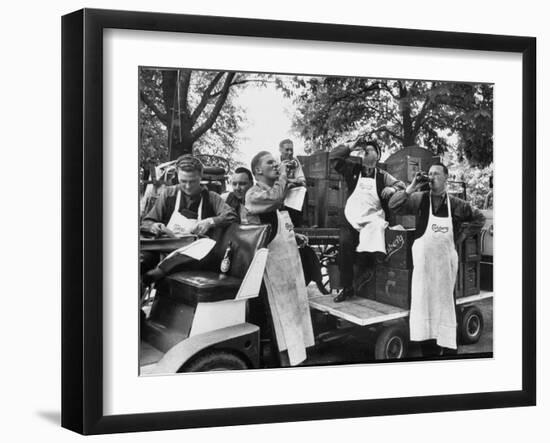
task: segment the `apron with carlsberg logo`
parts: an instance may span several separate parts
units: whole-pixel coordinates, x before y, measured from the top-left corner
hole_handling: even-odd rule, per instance
[[[449,196],[447,195],[448,217],[437,217],[432,214],[432,200],[430,192],[429,216],[428,223],[424,234],[414,242],[412,249],[413,267],[411,293],[410,326],[410,341],[422,341],[432,339],[436,339],[438,345],[447,348],[456,349],[456,320],[455,305],[453,293],[458,267],[458,258],[454,243],[453,229]]]

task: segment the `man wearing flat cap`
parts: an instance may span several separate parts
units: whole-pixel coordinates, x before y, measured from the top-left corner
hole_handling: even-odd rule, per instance
[[[387,226],[388,206],[389,199],[397,190],[404,189],[405,185],[386,172],[377,167],[381,152],[376,141],[360,138],[349,146],[343,144],[338,146],[330,152],[329,158],[334,169],[342,175],[347,187],[348,197],[344,210],[346,221],[340,232],[339,267],[343,290],[334,298],[334,302],[341,302],[354,295],[354,265],[362,265],[364,273],[373,276],[376,257],[386,255],[385,244],[385,230]],[[350,159],[350,155],[362,158],[360,162],[355,162]]]
[[[164,188],[161,192],[153,207],[144,218],[141,225],[141,231],[147,231],[156,236],[165,235],[180,237],[187,234],[204,235],[209,235],[213,232],[213,228],[221,227],[238,221],[237,215],[233,209],[223,201],[222,197],[200,185],[203,169],[203,165],[199,160],[191,155],[186,154],[179,157],[176,161],[176,167],[179,184]],[[142,262],[142,272],[151,266]],[[157,271],[159,278],[169,270],[163,268],[164,273]]]

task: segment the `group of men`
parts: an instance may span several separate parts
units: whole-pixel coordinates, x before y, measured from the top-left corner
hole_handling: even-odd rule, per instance
[[[346,220],[340,234],[339,269],[343,288],[333,301],[339,303],[354,296],[354,275],[358,272],[373,273],[375,264],[385,257],[385,231],[390,210],[400,214],[413,214],[416,218],[415,240],[412,250],[414,268],[412,278],[410,320],[410,339],[422,342],[424,354],[436,354],[456,350],[456,317],[453,293],[457,273],[458,261],[455,246],[470,230],[481,229],[484,221],[483,214],[464,201],[447,193],[448,169],[442,164],[432,164],[428,174],[428,190],[419,191],[426,183],[419,173],[408,186],[377,166],[382,152],[375,141],[360,139],[350,145],[339,145],[330,152],[329,157],[332,167],[341,174],[347,186],[348,197],[344,210]],[[260,151],[252,158],[250,171],[243,167],[237,168],[231,178],[232,191],[221,196],[201,186],[202,163],[191,155],[181,156],[176,163],[179,184],[164,188],[152,209],[143,219],[142,228],[156,235],[177,233],[186,227],[189,219],[196,220],[190,228],[190,233],[210,235],[215,229],[236,222],[247,224],[270,224],[272,241],[277,235],[281,221],[286,226],[290,218],[294,226],[301,225],[301,211],[285,207],[284,202],[290,189],[305,186],[306,182],[302,167],[294,157],[292,140],[285,139],[279,145],[280,159],[275,158],[269,151]],[[144,280],[155,281],[180,266],[176,255],[175,261],[156,266],[143,260],[142,273]],[[361,161],[352,161],[351,156],[361,157]],[[280,218],[283,213],[289,218]]]
[[[461,243],[468,234],[478,231],[483,227],[485,219],[482,213],[465,201],[448,193],[447,184],[449,173],[445,165],[437,163],[430,167],[427,178],[419,171],[408,186],[377,166],[381,153],[376,141],[359,140],[351,146],[339,145],[329,155],[335,170],[341,173],[347,185],[349,196],[344,210],[346,221],[340,235],[339,268],[343,289],[333,301],[340,302],[354,295],[354,272],[373,273],[375,263],[385,257],[385,231],[390,211],[400,215],[409,214],[415,216],[415,238],[412,248],[413,266],[411,288],[411,303],[409,320],[411,341],[420,342],[423,355],[430,356],[456,353],[457,346],[456,333],[457,321],[454,290],[458,267],[458,258],[455,245]],[[361,162],[350,161],[352,155],[361,157]]]

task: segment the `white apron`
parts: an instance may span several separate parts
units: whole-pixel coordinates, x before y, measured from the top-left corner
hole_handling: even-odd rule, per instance
[[[277,234],[268,246],[268,255],[264,274],[264,278],[278,347],[280,351],[288,350],[290,365],[297,365],[306,359],[306,348],[314,345],[313,331],[305,281],[292,223],[287,211],[277,211],[278,225]]]
[[[386,253],[385,242],[385,230],[388,225],[376,188],[376,169],[375,171],[375,178],[370,178],[359,176],[355,189],[351,196],[347,200],[344,211],[345,216],[348,221],[359,233],[359,241],[356,252],[379,252]]]
[[[187,234],[190,234],[195,227],[198,221],[200,221],[202,216],[202,207],[203,201],[201,196],[201,198],[198,209],[198,215],[197,219],[191,218],[194,214],[190,211],[184,210],[188,217],[181,213],[179,211],[181,196],[181,191],[178,189],[174,210],[166,227],[171,230],[177,237],[181,237]]]
[[[458,258],[454,243],[453,229],[449,196],[447,195],[448,217],[437,217],[432,214],[431,192],[430,194],[429,217],[425,233],[414,242],[412,249],[413,268],[411,292],[410,327],[410,341],[422,341],[436,338],[438,346],[453,349],[457,349],[456,336],[456,321],[455,304],[453,295],[458,265]]]

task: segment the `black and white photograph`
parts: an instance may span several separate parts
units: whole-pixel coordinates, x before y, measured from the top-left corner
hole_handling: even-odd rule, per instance
[[[432,79],[333,76],[311,73],[219,71],[191,67],[139,66],[137,74],[139,170],[135,171],[140,200],[136,204],[136,240],[139,244],[139,375],[148,376],[195,372],[411,362],[443,360],[493,358],[493,150],[493,84]]]

